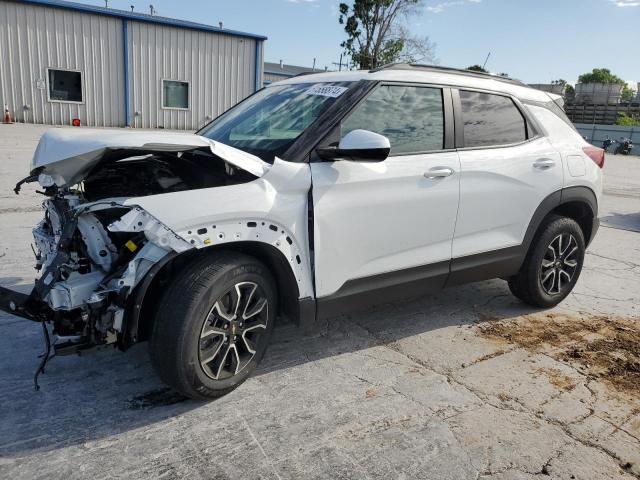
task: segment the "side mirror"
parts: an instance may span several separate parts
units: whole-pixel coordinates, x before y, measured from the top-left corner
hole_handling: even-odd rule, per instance
[[[344,136],[337,147],[317,148],[316,152],[320,157],[326,160],[335,160],[342,159],[358,161],[375,162],[379,162],[383,161],[389,156],[390,150],[390,143],[388,138],[382,135],[366,130],[357,129],[350,132]]]

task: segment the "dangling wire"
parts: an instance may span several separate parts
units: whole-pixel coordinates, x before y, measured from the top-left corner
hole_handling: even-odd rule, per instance
[[[47,363],[55,354],[51,356],[51,345],[50,338],[48,330],[44,321],[42,321],[41,324],[42,325],[43,337],[45,344],[45,352],[38,357],[42,359],[41,360],[37,369],[34,376],[34,387],[37,392],[40,388],[38,382],[38,378],[41,373],[44,374],[45,372],[45,367]]]

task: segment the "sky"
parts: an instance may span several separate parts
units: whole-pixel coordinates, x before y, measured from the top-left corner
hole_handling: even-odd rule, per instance
[[[409,19],[407,25],[412,34],[429,37],[436,45],[435,52],[438,65],[465,68],[473,64],[482,64],[491,51],[486,69],[495,73],[503,72],[528,83],[545,83],[561,78],[575,84],[579,75],[598,67],[609,68],[613,73],[630,82],[640,82],[640,0],[423,0],[422,14]],[[295,65],[312,66],[315,57],[317,67],[336,70],[345,34],[338,22],[338,0],[109,0],[110,7],[129,10],[131,4],[138,11],[147,13],[152,2],[158,15],[195,21],[215,25],[221,20],[226,28],[261,34],[268,37],[265,47],[265,60]],[[80,0],[83,4],[104,5],[103,0]]]

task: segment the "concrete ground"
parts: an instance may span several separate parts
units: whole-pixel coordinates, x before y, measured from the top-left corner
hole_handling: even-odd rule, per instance
[[[582,275],[574,292],[557,308],[539,312],[511,298],[505,282],[497,280],[450,289],[433,296],[379,307],[361,314],[332,319],[304,338],[293,326],[281,325],[259,371],[236,391],[210,404],[181,399],[165,387],[151,370],[144,343],[125,353],[110,350],[83,357],[55,357],[41,380],[41,391],[33,391],[32,375],[43,347],[38,325],[0,313],[0,478],[97,479],[107,478],[278,479],[318,478],[523,479],[640,479],[640,228],[640,158],[607,156],[603,226],[589,250]],[[38,196],[30,186],[18,197],[11,190],[14,182],[28,173],[28,161],[44,128],[24,125],[0,126],[0,285],[24,288],[33,278],[30,230],[40,217]]]

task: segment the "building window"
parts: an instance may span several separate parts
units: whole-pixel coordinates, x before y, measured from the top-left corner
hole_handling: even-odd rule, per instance
[[[162,104],[163,108],[178,109],[189,109],[189,82],[170,80],[162,80],[163,87],[162,90]]]
[[[49,68],[48,74],[49,101],[83,103],[82,77],[82,73],[78,71],[55,69]]]

